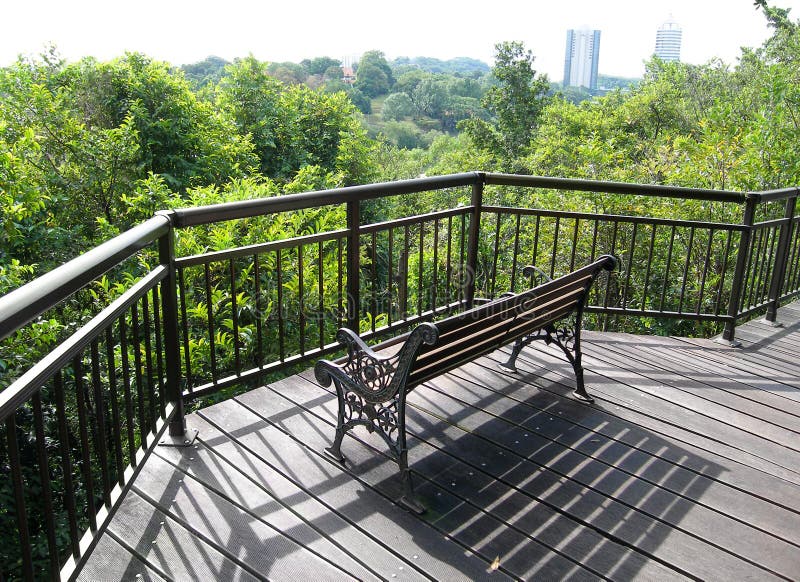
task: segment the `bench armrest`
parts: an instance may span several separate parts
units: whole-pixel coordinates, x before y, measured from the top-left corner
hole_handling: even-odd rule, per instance
[[[394,354],[386,356],[377,353],[364,343],[358,335],[348,328],[341,328],[337,333],[337,340],[348,348],[348,358],[340,364],[324,359],[317,362],[315,366],[315,376],[320,385],[327,386],[337,382],[347,389],[355,392],[369,402],[385,402],[404,387],[410,368],[419,349],[422,344],[434,344],[438,338],[438,329],[432,323],[422,323],[411,332],[399,351]]]

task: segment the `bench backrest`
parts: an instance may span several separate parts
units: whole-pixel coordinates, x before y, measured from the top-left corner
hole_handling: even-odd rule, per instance
[[[430,345],[422,344],[411,366],[406,386],[410,389],[427,380],[495,350],[524,336],[545,328],[572,313],[582,314],[585,299],[592,284],[601,271],[614,269],[617,262],[613,256],[604,255],[596,261],[573,272],[519,294],[498,299],[435,323],[438,333],[438,340]]]

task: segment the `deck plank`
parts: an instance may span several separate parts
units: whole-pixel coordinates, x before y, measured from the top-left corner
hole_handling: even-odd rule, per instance
[[[238,398],[203,410],[200,414],[205,420],[230,433],[242,432],[235,438],[255,454],[277,467],[333,510],[381,542],[383,546],[395,554],[401,572],[410,569],[435,579],[471,578],[484,576],[491,562],[466,555],[465,548],[445,538],[374,489],[353,480],[351,475],[321,453],[323,434],[316,422],[288,402],[270,396],[271,390],[263,388],[242,395],[246,402],[256,405],[265,415],[260,416],[240,403]],[[377,482],[383,481],[390,490],[397,490],[397,485],[386,464],[371,461],[372,477]],[[292,426],[295,430],[287,433],[285,426]],[[497,578],[504,577],[497,571]]]
[[[581,403],[554,399],[520,374],[511,383],[497,366],[482,366],[483,362],[475,362],[450,373],[459,380],[457,386],[446,386],[447,395],[507,419],[546,438],[593,458],[629,472],[636,471],[639,476],[679,494],[686,484],[693,483],[703,492],[702,503],[713,509],[725,513],[735,508],[735,517],[763,530],[800,545],[800,531],[797,527],[797,514],[785,506],[794,503],[798,488],[789,486],[783,481],[661,434],[654,434],[599,410],[586,414],[575,415],[572,410]],[[494,392],[496,386],[503,386],[500,398],[488,398],[487,393]],[[763,497],[765,489],[771,493],[769,501]]]
[[[516,375],[497,366],[509,356],[507,347],[425,383],[408,396],[409,457],[417,494],[428,511],[419,517],[393,503],[400,494],[397,470],[382,440],[359,426],[342,443],[348,462],[342,466],[321,453],[334,434],[336,395],[316,383],[311,369],[190,414],[186,424],[201,431],[193,448],[159,448],[150,456],[80,574],[78,579],[273,580],[319,579],[400,580],[565,579],[573,580],[796,579],[800,568],[800,318],[800,303],[779,309],[780,328],[758,320],[737,327],[738,349],[701,339],[588,332],[583,335],[587,390],[597,398],[592,405],[573,400],[574,372],[557,348],[538,345],[521,352]]]

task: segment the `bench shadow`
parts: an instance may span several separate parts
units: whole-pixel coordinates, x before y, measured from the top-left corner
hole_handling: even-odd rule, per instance
[[[175,457],[174,485],[166,485],[157,503],[168,507],[181,488],[188,492],[187,479],[198,479],[214,490],[200,500],[187,493],[187,506],[206,519],[202,530],[215,549],[206,551],[200,543],[181,558],[189,564],[205,551],[229,557],[256,575],[279,579],[286,566],[275,564],[313,558],[362,575],[387,579],[405,569],[445,579],[521,578],[525,579],[604,578],[627,579],[681,574],[680,566],[666,568],[660,547],[671,537],[684,535],[682,521],[724,468],[648,430],[616,418],[615,430],[635,435],[636,447],[599,429],[613,416],[600,404],[589,406],[569,398],[570,385],[551,382],[545,391],[532,385],[524,372],[515,378],[473,363],[419,387],[411,394],[408,414],[409,456],[417,496],[427,511],[419,517],[386,500],[401,495],[396,464],[385,455],[384,442],[358,428],[346,437],[342,448],[349,461],[344,469],[320,454],[334,433],[335,396],[309,381],[300,390],[303,407],[291,402],[295,393],[289,388],[282,389],[281,410],[271,401],[261,410],[249,410],[247,419],[232,420],[224,435],[201,430],[202,454],[194,453],[191,463]],[[228,423],[207,409],[202,416],[222,430]],[[358,541],[375,546],[372,552],[357,548]],[[686,459],[681,464],[666,459]]]

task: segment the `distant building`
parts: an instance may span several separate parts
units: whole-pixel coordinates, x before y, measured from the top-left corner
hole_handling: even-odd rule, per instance
[[[342,67],[342,75],[343,73],[342,81],[347,84],[351,85],[355,83],[356,77],[353,67],[345,66],[347,67]]]
[[[355,68],[359,60],[359,57],[354,55],[349,55],[342,58],[342,70],[343,74],[342,81],[347,84],[352,85],[354,84],[356,79]]]
[[[567,30],[564,72],[564,86],[571,86],[584,87],[593,91],[597,89],[598,68],[600,41],[600,31],[586,29],[578,30],[573,29]]]
[[[682,34],[682,30],[679,24],[670,17],[670,18],[661,25],[656,34],[655,55],[665,61],[680,61],[680,57]]]

